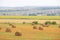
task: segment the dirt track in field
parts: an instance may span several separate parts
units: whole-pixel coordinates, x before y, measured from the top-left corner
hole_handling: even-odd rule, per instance
[[[60,20],[34,20],[22,19],[0,19],[0,22],[6,22],[17,23],[28,22],[29,23],[34,21],[38,21],[40,23],[44,23],[46,21],[55,21],[59,24],[60,24]]]

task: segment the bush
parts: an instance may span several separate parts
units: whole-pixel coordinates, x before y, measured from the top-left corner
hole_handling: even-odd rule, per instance
[[[54,20],[51,24],[55,25],[56,24],[57,24]]]
[[[51,24],[51,22],[50,21],[46,21],[45,24],[46,25]]]
[[[32,24],[38,24],[38,22],[37,21],[33,21]]]
[[[15,32],[15,36],[21,36],[23,35],[19,32]]]
[[[11,29],[7,28],[6,31],[7,32],[11,32]]]

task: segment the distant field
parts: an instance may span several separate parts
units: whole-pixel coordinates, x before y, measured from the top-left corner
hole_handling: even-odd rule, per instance
[[[0,19],[34,19],[38,20],[40,19],[43,20],[41,19],[48,20],[60,20],[60,16],[0,16]]]

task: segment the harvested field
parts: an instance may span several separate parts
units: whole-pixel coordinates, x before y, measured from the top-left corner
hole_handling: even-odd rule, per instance
[[[43,26],[44,30],[39,30],[39,29],[34,30],[31,24],[25,24],[15,23],[13,24],[17,27],[15,28],[11,28],[9,25],[9,28],[13,31],[10,33],[5,32],[5,30],[8,26],[8,24],[2,24],[4,23],[1,24],[0,22],[0,26],[3,28],[0,30],[0,40],[60,40],[60,28],[58,28],[58,25],[52,25],[49,27],[44,27]],[[15,32],[17,32],[18,31],[22,33],[22,36],[15,36]],[[39,26],[40,25],[36,25],[37,27],[38,28]]]
[[[39,16],[35,18],[34,16],[31,17],[32,16],[28,17],[27,16],[25,17],[23,16],[23,17],[22,16],[19,17],[18,15],[15,20],[15,16],[12,17],[12,16],[11,17],[9,16],[9,17],[6,16],[6,17],[5,16],[0,16],[0,27],[3,28],[0,30],[0,40],[60,40],[60,28],[59,28],[60,20],[57,20],[57,19],[60,19],[59,17],[60,17],[60,16],[58,16],[56,17],[56,20],[54,20],[55,19],[54,15],[53,17],[47,17],[47,16],[44,16],[44,18]],[[31,24],[33,21],[38,21],[38,23],[41,23],[41,24],[45,23],[46,21],[51,21],[52,22],[53,21],[57,22],[57,24],[54,25],[49,25],[49,27],[43,27],[40,24],[37,24],[37,25],[35,24],[33,25]],[[5,32],[8,27],[11,30],[11,32]],[[21,33],[21,36],[19,36],[20,34],[18,33],[18,34],[15,34],[16,32],[20,32]],[[36,29],[34,31],[33,26],[36,26]],[[13,24],[15,26],[15,28],[12,27]],[[10,22],[12,25],[9,25]],[[39,30],[39,29],[43,29],[43,30]],[[23,18],[23,19],[20,19],[20,18]],[[44,20],[46,18],[47,20]],[[5,17],[6,19],[4,19]],[[26,18],[25,20],[24,18]],[[40,20],[42,18],[42,20]],[[24,21],[25,23],[23,23]],[[17,37],[16,35],[18,35]],[[41,28],[38,27],[41,27]],[[41,18],[39,19],[39,18]],[[10,19],[9,19],[10,18]],[[11,19],[12,18],[12,19]],[[29,18],[29,19],[28,19]],[[34,20],[35,19],[35,20]],[[52,19],[52,20],[51,19]],[[19,34],[19,35],[18,35]]]

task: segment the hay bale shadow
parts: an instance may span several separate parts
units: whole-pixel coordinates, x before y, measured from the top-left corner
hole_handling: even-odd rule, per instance
[[[49,27],[51,25],[47,24],[39,24],[43,27]]]
[[[39,24],[43,27],[45,27],[45,25],[43,24]]]

